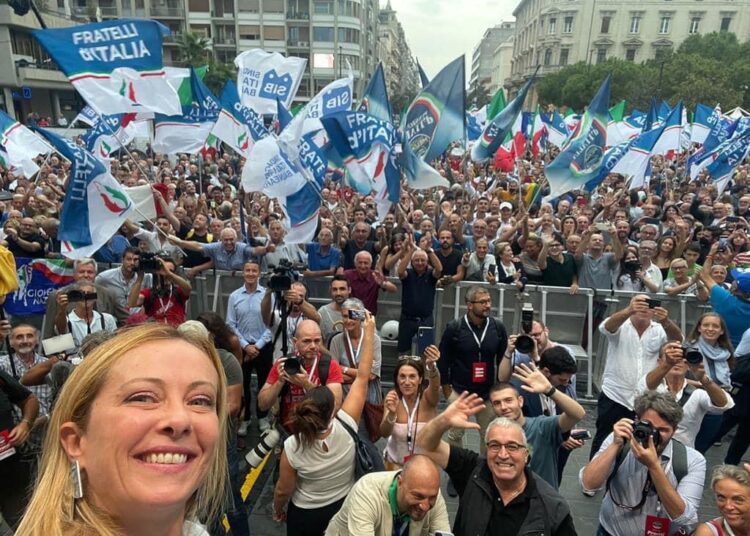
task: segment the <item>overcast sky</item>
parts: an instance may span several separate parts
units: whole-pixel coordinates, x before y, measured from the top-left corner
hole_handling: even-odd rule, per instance
[[[403,27],[405,34],[413,55],[417,57],[429,78],[434,77],[441,68],[461,54],[466,54],[467,77],[468,81],[472,53],[486,29],[502,22],[513,20],[512,12],[518,4],[518,0],[391,0],[391,5]],[[388,0],[380,0],[381,6],[385,6]]]

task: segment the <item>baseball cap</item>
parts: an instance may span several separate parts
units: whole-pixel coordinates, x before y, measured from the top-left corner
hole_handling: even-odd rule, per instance
[[[738,287],[742,292],[746,293],[750,293],[750,269],[746,268],[736,268],[731,270],[731,274]]]
[[[504,202],[500,204],[500,210],[506,209],[512,210],[513,208],[512,204],[508,202]]]

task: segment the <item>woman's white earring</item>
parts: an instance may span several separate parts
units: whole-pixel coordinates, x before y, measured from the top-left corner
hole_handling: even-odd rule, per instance
[[[83,498],[83,493],[82,480],[79,461],[75,460],[71,462],[70,476],[71,474],[71,481],[73,488],[73,499],[79,499]]]

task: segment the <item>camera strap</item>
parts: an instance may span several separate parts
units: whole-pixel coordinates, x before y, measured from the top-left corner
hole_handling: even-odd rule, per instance
[[[344,334],[346,344],[345,348],[350,365],[350,367],[354,368],[358,367],[363,338],[363,334],[360,334],[360,336],[357,348],[356,353],[354,351],[349,334],[345,329]]]
[[[464,320],[466,324],[478,347],[478,360],[481,360],[481,347],[484,340],[486,336],[489,325],[489,318],[485,319],[485,325],[480,339],[477,335],[471,325],[468,319],[468,314],[464,316]]]

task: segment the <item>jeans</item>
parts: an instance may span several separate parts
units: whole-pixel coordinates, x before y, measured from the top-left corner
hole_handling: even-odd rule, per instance
[[[727,451],[724,462],[725,464],[738,465],[750,444],[750,417],[740,414],[740,410],[736,406],[724,413],[720,429],[713,441],[718,441],[736,425],[738,426],[734,437]]]
[[[714,440],[721,427],[723,420],[723,414],[706,414],[703,419],[698,433],[695,440],[695,449],[704,454],[713,444],[715,440]]]
[[[259,355],[251,361],[243,361],[242,366],[243,376],[244,420],[249,422],[251,415],[251,374],[253,370],[257,373],[258,391],[263,387],[273,364],[273,343],[267,343],[260,351]],[[261,412],[256,408],[256,414],[258,419],[266,417],[268,412]]]

